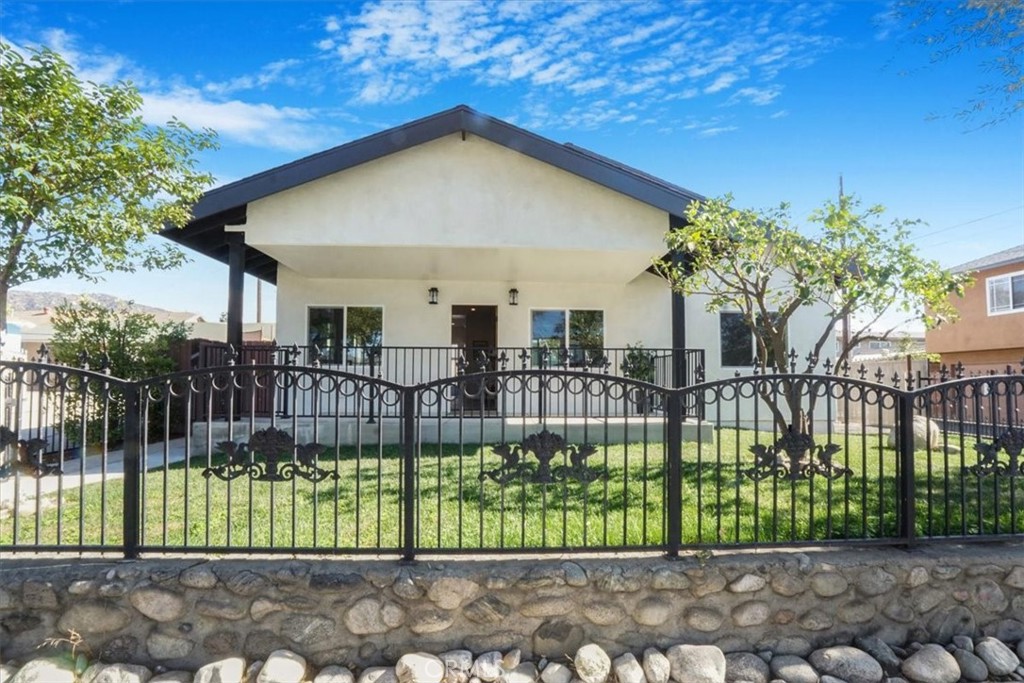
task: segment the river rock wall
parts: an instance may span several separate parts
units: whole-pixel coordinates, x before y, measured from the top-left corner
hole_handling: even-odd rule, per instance
[[[520,648],[524,657],[553,659],[573,654],[583,644],[596,643],[613,656],[681,643],[717,645],[724,652],[759,651],[805,656],[815,649],[871,634],[895,645],[915,640],[945,644],[958,635],[993,636],[1009,643],[1024,640],[1024,544],[941,547],[910,551],[883,549],[702,555],[677,559],[621,557],[513,560],[422,560],[405,566],[395,561],[270,559],[224,560],[140,560],[134,561],[7,559],[0,563],[0,655],[5,659],[29,659],[43,640],[74,629],[98,659],[188,670],[229,655],[263,660],[274,650],[287,649],[306,657],[314,666],[340,665],[358,668],[393,664],[402,654],[413,651],[441,652],[462,647],[474,652]]]

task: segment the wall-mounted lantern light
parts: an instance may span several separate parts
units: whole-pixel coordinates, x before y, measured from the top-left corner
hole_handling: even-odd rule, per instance
[[[432,305],[438,304],[438,297],[439,291],[437,287],[432,287],[428,289],[428,303]]]
[[[517,288],[511,288],[508,293],[509,295],[509,306],[518,306],[518,300],[519,292]]]

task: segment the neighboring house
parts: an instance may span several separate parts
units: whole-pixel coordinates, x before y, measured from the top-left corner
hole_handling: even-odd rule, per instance
[[[460,106],[210,190],[194,207],[194,220],[182,230],[166,229],[163,236],[229,264],[229,342],[241,340],[242,271],[277,285],[277,336],[279,344],[318,348],[321,361],[339,367],[364,366],[375,352],[383,378],[409,384],[452,374],[458,352],[470,357],[472,369],[495,368],[503,352],[511,369],[545,363],[575,367],[607,365],[611,373],[620,375],[627,345],[639,343],[660,351],[656,381],[677,387],[695,381],[695,365],[702,361],[708,380],[749,370],[755,350],[751,332],[733,313],[709,314],[703,297],[673,294],[665,280],[651,271],[652,260],[666,255],[665,232],[681,222],[689,203],[702,197],[697,194],[571,144],[561,144]],[[804,333],[800,321],[818,318],[822,312],[810,307],[799,311],[788,339],[803,357],[811,346],[818,320]]]
[[[209,322],[201,319],[190,324],[189,339],[205,340],[219,342],[227,342],[227,324],[223,322]],[[258,342],[270,342],[275,340],[275,333],[276,327],[275,323],[243,323],[243,344]]]
[[[908,333],[895,333],[887,335],[875,334],[866,334],[857,345],[850,350],[849,357],[850,362],[872,359],[902,358],[908,355],[917,355],[925,352],[925,337],[923,333]],[[837,344],[841,342],[841,335],[837,335]]]
[[[951,272],[970,272],[974,274],[975,281],[962,298],[952,301],[960,313],[958,321],[927,332],[926,347],[928,352],[940,354],[942,363],[951,366],[961,362],[968,372],[1004,371],[1007,365],[1019,370],[1024,359],[1024,244],[953,267]]]

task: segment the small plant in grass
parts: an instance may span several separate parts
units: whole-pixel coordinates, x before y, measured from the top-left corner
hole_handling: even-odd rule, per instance
[[[81,634],[73,629],[67,629],[64,636],[50,637],[46,638],[36,649],[51,648],[65,650],[61,653],[70,659],[76,677],[81,677],[90,664],[92,653]]]
[[[714,553],[709,549],[702,549],[694,552],[694,557],[702,570],[706,568],[710,560],[714,557]]]

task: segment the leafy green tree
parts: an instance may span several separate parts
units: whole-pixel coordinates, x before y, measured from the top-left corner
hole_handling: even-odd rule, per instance
[[[949,296],[962,294],[971,276],[945,272],[937,262],[919,256],[907,230],[913,222],[894,220],[887,226],[881,222],[884,210],[880,205],[862,209],[857,198],[846,196],[838,202],[828,201],[810,216],[806,234],[792,224],[787,204],[765,212],[733,208],[731,196],[692,203],[686,212],[687,224],[667,234],[668,247],[683,258],[657,264],[675,289],[687,294],[708,294],[707,311],[733,310],[741,313],[754,338],[757,363],[785,374],[793,370],[789,356],[788,330],[795,313],[812,305],[822,312],[807,359],[801,358],[797,371],[810,372],[828,357],[842,365],[865,336],[884,339],[909,320],[921,321],[928,329],[957,316]],[[801,423],[803,408],[798,398],[790,396],[788,415],[773,407],[779,427]],[[836,350],[835,334],[849,320],[848,338]],[[878,326],[884,322],[890,327],[879,335]],[[803,319],[801,325],[815,324]]]
[[[55,308],[52,320],[54,332],[50,349],[55,360],[68,365],[79,365],[79,358],[87,358],[94,371],[104,357],[107,361],[110,375],[121,379],[138,380],[177,371],[173,353],[188,337],[188,326],[180,322],[159,323],[153,315],[133,310],[130,304],[116,308],[109,308],[88,299],[82,299],[76,304],[63,303]],[[82,439],[80,424],[83,416],[73,415],[66,426],[70,442],[91,443],[101,440],[104,422],[101,411],[106,410],[108,437],[112,443],[122,439],[124,424],[124,403],[121,395],[113,395],[109,406],[97,401],[88,406],[90,413],[85,416],[87,432]],[[162,434],[163,406],[157,402],[149,413],[152,434]]]
[[[152,314],[133,310],[130,303],[113,309],[88,299],[82,299],[76,304],[64,303],[55,307],[52,322],[54,331],[50,350],[56,361],[76,366],[80,357],[88,357],[95,368],[96,360],[104,355],[108,358],[110,374],[121,379],[136,380],[172,372],[177,369],[173,354],[176,347],[187,339],[189,330],[186,324],[179,322],[159,323]]]
[[[940,63],[958,55],[980,51],[993,55],[981,61],[979,71],[988,74],[986,82],[980,87],[977,95],[958,110],[955,116],[966,121],[978,121],[982,125],[990,125],[1004,121],[1024,112],[1024,0],[897,0],[889,11],[907,31],[909,39],[928,47],[932,63]]]
[[[69,274],[95,282],[106,271],[133,271],[139,267],[162,270],[184,262],[184,254],[166,243],[155,247],[145,239],[167,225],[183,226],[190,219],[190,209],[213,178],[196,170],[196,153],[215,147],[215,136],[209,129],[197,133],[175,119],[162,128],[145,124],[141,116],[142,98],[131,83],[109,85],[81,82],[61,56],[45,48],[23,54],[7,43],[0,42],[0,279],[0,329],[6,325],[7,295],[11,288],[35,280]]]

